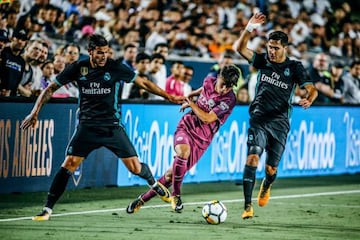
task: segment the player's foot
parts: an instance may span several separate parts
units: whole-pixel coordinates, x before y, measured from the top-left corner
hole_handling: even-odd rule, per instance
[[[159,182],[157,182],[155,186],[152,187],[153,190],[158,194],[162,201],[163,200],[165,202],[170,203],[171,201],[170,193],[168,189],[162,184]]]
[[[144,202],[140,195],[139,197],[129,204],[126,210],[127,213],[129,214],[136,213],[144,204]]]
[[[51,216],[52,210],[50,208],[44,207],[41,213],[33,217],[32,216],[32,220],[37,221],[46,221],[50,219],[50,214]]]
[[[171,206],[174,211],[178,213],[181,213],[183,209],[184,206],[183,205],[180,195],[176,195],[176,196],[171,197]]]
[[[258,194],[258,205],[261,207],[265,206],[268,202],[270,197],[270,191],[271,185],[269,185],[266,189],[264,186],[265,178],[264,178],[261,184],[259,193]]]
[[[253,217],[254,215],[254,210],[252,204],[246,204],[244,210],[242,214],[242,218],[244,219],[248,219]]]

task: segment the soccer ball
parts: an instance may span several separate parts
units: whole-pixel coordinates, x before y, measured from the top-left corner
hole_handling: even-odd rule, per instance
[[[217,200],[213,200],[213,201],[207,203],[203,206],[202,213],[203,218],[205,219],[207,223],[216,225],[222,223],[226,220],[227,216],[227,209],[223,203]]]

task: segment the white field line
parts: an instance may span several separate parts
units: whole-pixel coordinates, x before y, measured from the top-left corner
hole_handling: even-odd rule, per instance
[[[271,197],[270,199],[284,199],[299,198],[303,198],[323,196],[339,195],[348,194],[359,194],[360,190],[350,190],[346,191],[324,192],[317,193],[301,194],[290,195],[276,196]],[[96,210],[76,212],[72,212],[57,214],[52,214],[51,217],[55,217],[75,215],[79,215],[99,213],[112,212],[120,211],[124,211],[127,209],[125,208],[116,208],[114,209],[110,209]],[[14,218],[0,219],[0,222],[7,222],[23,220],[31,220],[32,217],[21,217],[17,218]],[[142,209],[151,208],[158,208],[169,207],[169,204],[163,204],[159,205],[153,205],[143,206]],[[221,200],[222,202],[227,203],[243,202],[245,200],[241,199],[234,199],[232,200]],[[188,203],[184,203],[184,205],[190,206],[191,205],[202,205],[206,203],[204,202],[192,202]],[[344,207],[352,207],[357,208],[360,206],[345,206],[344,204]],[[338,205],[335,206],[339,207]]]

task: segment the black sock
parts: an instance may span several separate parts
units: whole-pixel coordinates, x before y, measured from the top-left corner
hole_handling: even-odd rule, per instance
[[[47,201],[45,206],[52,209],[55,204],[64,192],[68,182],[69,178],[72,174],[73,173],[69,172],[66,168],[61,167],[60,169],[55,176],[53,180],[52,184],[48,193]]]
[[[156,181],[155,180],[152,173],[151,172],[147,164],[143,163],[141,163],[141,170],[139,174],[137,175],[140,177],[146,180],[150,186],[154,185]]]
[[[251,204],[252,194],[255,182],[256,172],[257,167],[249,166],[250,165],[245,165],[244,169],[243,178],[243,189],[245,201],[245,206],[249,204]]]
[[[268,175],[266,172],[266,175],[264,183],[264,187],[267,188],[275,181],[277,174],[278,173],[276,173],[272,175]]]

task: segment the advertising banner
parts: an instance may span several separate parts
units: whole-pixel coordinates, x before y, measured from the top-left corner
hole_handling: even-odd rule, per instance
[[[291,119],[291,129],[289,133],[285,152],[279,166],[278,177],[296,177],[307,176],[330,175],[360,172],[360,107],[320,106],[315,106],[304,111],[301,107],[294,107]],[[160,176],[171,166],[174,154],[173,141],[173,135],[177,124],[182,115],[179,111],[179,106],[167,105],[162,106],[154,105],[142,105],[126,104],[122,109],[124,124],[131,140],[134,144],[141,160],[149,165],[156,177]],[[184,182],[222,181],[233,180],[241,180],[243,168],[246,161],[247,149],[248,110],[248,106],[236,106],[233,112],[214,138],[212,143],[197,165],[190,170],[185,177]],[[143,180],[129,173],[123,165],[119,164],[118,186],[122,186],[138,184],[146,184]],[[265,151],[257,170],[257,177],[264,177]]]

